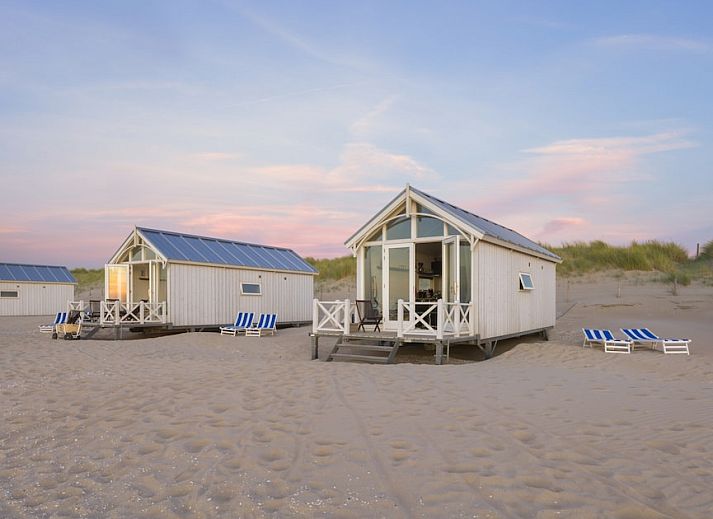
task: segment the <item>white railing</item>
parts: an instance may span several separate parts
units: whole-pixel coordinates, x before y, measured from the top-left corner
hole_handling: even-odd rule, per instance
[[[139,324],[156,323],[166,324],[166,302],[153,303],[141,301],[126,304],[119,301],[101,301],[100,308],[100,324],[129,324],[134,323]]]
[[[406,335],[424,335],[435,336],[438,340],[447,335],[458,337],[462,335],[475,336],[474,325],[474,308],[473,303],[460,303],[456,302],[448,303],[440,299],[435,302],[410,302],[399,300],[397,314],[397,336],[402,337]],[[408,319],[404,318],[408,311]]]
[[[440,298],[437,302],[415,302],[399,300],[397,304],[397,337],[403,337],[407,335],[426,335],[442,339],[446,336],[475,336],[474,316],[474,303],[445,302]],[[313,299],[313,322],[312,329],[313,333],[349,334],[353,323],[357,323],[356,304],[349,300],[321,301]]]
[[[79,301],[67,301],[67,309],[68,313],[73,311],[80,312],[80,316],[90,311],[90,304],[87,302],[81,300]]]
[[[348,299],[333,301],[320,301],[314,298],[313,303],[313,333],[336,333],[349,334],[351,325],[354,320],[354,314],[356,305]]]

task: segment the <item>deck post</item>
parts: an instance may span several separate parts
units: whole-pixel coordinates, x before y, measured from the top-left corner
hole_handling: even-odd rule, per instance
[[[315,333],[317,332],[319,320],[319,312],[318,299],[314,297],[313,302],[313,307],[312,332]]]
[[[471,300],[470,304],[469,305],[470,310],[469,315],[469,335],[474,336],[475,334],[475,306],[473,301]]]
[[[404,302],[402,298],[397,301],[397,337],[402,338],[403,336],[403,328],[404,310],[403,306]]]
[[[443,299],[438,299],[437,304],[437,322],[436,337],[440,342],[443,338],[444,316],[444,306]],[[439,342],[440,346],[441,356],[442,354],[442,343]]]
[[[311,336],[311,360],[317,360],[319,357],[318,348],[319,338],[317,335],[313,334]]]
[[[436,365],[441,365],[443,360],[443,341],[440,340],[436,342],[436,348],[435,361]]]
[[[344,299],[344,307],[343,334],[348,335],[350,331],[351,320],[350,317],[351,317],[350,313],[351,307],[349,299]]]

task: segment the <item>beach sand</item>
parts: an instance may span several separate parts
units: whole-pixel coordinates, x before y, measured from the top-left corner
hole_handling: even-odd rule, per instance
[[[559,321],[549,343],[527,338],[502,342],[495,358],[481,363],[473,347],[453,348],[450,365],[434,366],[432,354],[419,347],[404,350],[395,366],[309,361],[308,328],[281,329],[276,337],[250,338],[198,333],[117,342],[105,340],[54,341],[36,330],[47,318],[0,318],[0,517],[521,517],[710,518],[713,508],[713,287],[686,287],[673,297],[664,285],[628,281],[617,298],[617,281],[595,278],[559,284]],[[612,328],[643,324],[664,335],[692,337],[691,357],[638,349],[633,355],[618,355],[581,347],[581,326]]]

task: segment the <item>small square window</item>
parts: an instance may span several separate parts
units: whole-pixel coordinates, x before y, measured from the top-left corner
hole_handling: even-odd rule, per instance
[[[241,283],[241,295],[261,295],[261,285],[257,283]]]
[[[519,273],[520,290],[533,290],[534,288],[533,282],[530,273]]]
[[[7,291],[0,291],[0,298],[18,298],[20,293],[16,290],[13,291],[11,290]]]

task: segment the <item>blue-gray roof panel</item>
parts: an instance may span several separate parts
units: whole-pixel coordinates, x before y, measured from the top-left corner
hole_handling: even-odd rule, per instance
[[[0,263],[0,281],[36,282],[43,283],[76,283],[76,280],[65,266],[28,265],[30,264]]]
[[[513,230],[476,215],[458,207],[443,201],[414,188],[410,188],[413,192],[427,199],[448,213],[480,230],[487,235],[539,253],[558,260],[562,258],[536,243]]]
[[[173,260],[267,269],[311,273],[317,273],[313,267],[293,251],[289,249],[238,242],[219,239],[144,228],[138,228],[139,232],[168,260]]]

